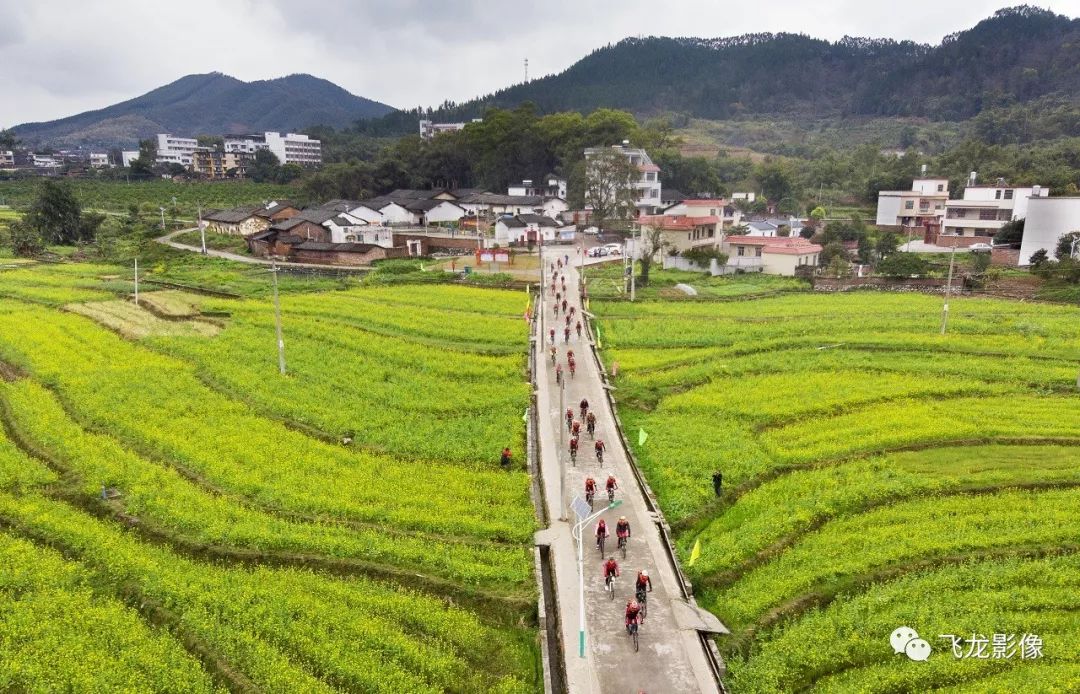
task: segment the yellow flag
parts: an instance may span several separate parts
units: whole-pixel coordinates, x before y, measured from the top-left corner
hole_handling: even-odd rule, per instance
[[[687,566],[693,566],[700,556],[701,552],[700,539],[697,539],[692,549],[691,555]]]

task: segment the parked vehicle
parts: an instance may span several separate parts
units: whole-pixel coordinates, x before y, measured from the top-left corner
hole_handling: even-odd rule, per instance
[[[607,248],[603,246],[600,246],[589,249],[588,253],[588,257],[601,257],[606,256],[610,253]]]
[[[613,244],[607,244],[601,248],[607,249],[607,255],[621,255],[622,251],[622,246],[619,244]]]
[[[992,251],[993,247],[991,244],[983,243],[975,243],[968,247],[970,251]]]

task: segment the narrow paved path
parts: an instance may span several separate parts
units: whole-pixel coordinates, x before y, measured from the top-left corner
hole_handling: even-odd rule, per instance
[[[585,332],[580,341],[572,331],[569,345],[563,341],[564,316],[553,317],[554,296],[545,294],[542,339],[537,339],[537,395],[542,474],[551,527],[538,533],[537,542],[551,546],[568,684],[571,692],[637,693],[718,692],[717,687],[694,625],[700,624],[696,608],[682,598],[674,568],[664,548],[662,538],[625,456],[603,388],[603,382]],[[590,474],[597,482],[596,510],[608,501],[603,487],[609,473],[614,473],[620,487],[616,495],[624,504],[603,514],[611,533],[605,554],[617,557],[623,576],[617,581],[614,600],[603,588],[602,559],[593,540],[596,520],[584,529],[584,582],[587,625],[585,658],[578,656],[579,592],[577,550],[570,533],[575,514],[567,508],[574,496],[584,497],[584,479]],[[564,413],[571,406],[577,416],[581,399],[586,398],[598,421],[596,436],[608,445],[602,466],[597,463],[593,450],[594,443],[584,431],[583,421],[577,465],[570,464]],[[625,604],[634,594],[633,580],[640,569],[647,569],[655,587],[648,600],[648,616],[640,631],[640,651],[635,653],[624,627]],[[576,377],[567,380],[562,402],[549,352],[548,329],[556,327],[558,360],[566,371],[566,350],[574,350],[577,366]],[[614,527],[620,515],[628,517],[632,532],[625,561],[617,551]],[[565,280],[576,308],[575,323],[582,310],[577,298],[578,274],[575,268],[564,269]],[[560,490],[561,470],[565,470],[565,490]],[[552,258],[557,250],[545,252],[545,260]],[[550,269],[544,272],[550,285]]]

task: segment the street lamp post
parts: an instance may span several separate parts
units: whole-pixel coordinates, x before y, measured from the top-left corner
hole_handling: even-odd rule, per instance
[[[579,595],[579,657],[585,658],[585,644],[586,624],[584,590],[583,545],[582,530],[586,524],[606,511],[615,509],[622,504],[622,500],[616,500],[593,514],[583,517],[579,516],[580,519],[572,531],[572,535],[578,542]],[[575,501],[575,505],[582,500],[578,497]]]
[[[949,300],[951,293],[951,289],[954,265],[954,261],[956,246],[953,245],[950,255],[950,259],[945,297],[943,307],[943,313],[940,334],[945,335],[946,333],[949,309]]]

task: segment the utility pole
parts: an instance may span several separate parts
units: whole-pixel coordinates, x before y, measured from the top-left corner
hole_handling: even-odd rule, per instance
[[[201,210],[201,202],[198,205],[198,210],[197,223],[200,230],[201,242],[201,251],[203,255],[207,255],[206,239],[205,234],[205,229],[202,221]]]
[[[139,304],[138,271],[138,261],[136,256],[134,263],[134,296],[135,304],[138,305]]]
[[[524,60],[524,82],[527,83],[528,81],[528,60],[527,56]]]
[[[636,278],[634,274],[634,256],[638,247],[638,242],[636,237],[631,239],[634,241],[633,246],[630,251],[629,265],[630,273],[630,299],[633,303],[635,299],[636,283]],[[640,225],[639,227],[638,232],[641,233]]]
[[[278,270],[275,260],[272,264],[271,272],[273,277],[273,297],[275,313],[275,323],[278,351],[279,371],[281,375],[286,375],[286,365],[282,329],[280,305],[278,287]]]
[[[947,284],[943,308],[943,313],[940,334],[945,336],[947,327],[949,307],[949,300],[951,293],[951,287],[953,275],[955,251],[956,246],[954,245],[950,254],[950,259]]]
[[[164,213],[165,209],[162,205],[159,208],[161,216],[161,229],[164,230],[166,229],[165,222]]]

